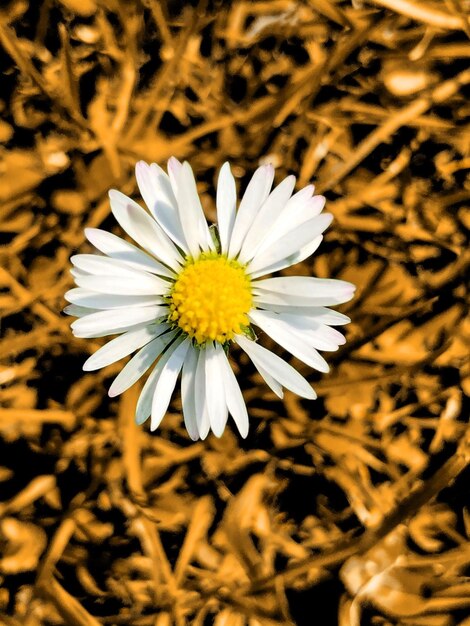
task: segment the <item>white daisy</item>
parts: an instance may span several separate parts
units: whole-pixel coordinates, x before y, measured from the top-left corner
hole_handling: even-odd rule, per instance
[[[236,184],[228,163],[221,168],[217,188],[217,230],[210,231],[204,216],[191,166],[172,157],[168,164],[168,175],[156,164],[137,163],[136,174],[139,190],[150,212],[117,190],[109,192],[113,216],[139,247],[101,229],[86,228],[86,237],[103,255],[81,254],[71,257],[76,287],[64,296],[71,304],[64,311],[79,318],[71,324],[76,337],[119,335],[94,353],[83,365],[84,371],[98,370],[136,351],[113,382],[108,393],[114,397],[129,388],[156,362],[144,386],[136,407],[136,421],[141,424],[151,417],[151,431],[157,428],[166,412],[180,372],[183,415],[191,439],[205,438],[210,430],[221,437],[230,412],[243,438],[248,432],[248,411],[226,354],[233,341],[246,352],[272,391],[282,398],[282,386],[309,400],[317,397],[310,384],[292,366],[256,342],[251,325],[257,326],[287,351],[311,367],[325,373],[330,368],[317,350],[332,351],[345,342],[343,335],[331,327],[348,323],[349,317],[325,307],[346,302],[352,298],[355,286],[345,281],[305,277],[260,278],[304,260],[316,250],[333,216],[322,211],[326,199],[314,195],[311,184],[292,196],[296,179],[290,175],[271,191],[275,171],[270,164],[257,168],[237,208]]]

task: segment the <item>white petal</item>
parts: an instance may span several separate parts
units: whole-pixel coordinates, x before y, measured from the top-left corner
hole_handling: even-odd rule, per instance
[[[265,309],[278,313],[288,313],[310,318],[316,321],[329,326],[340,326],[350,323],[351,319],[347,316],[343,314],[325,307],[317,306],[309,307],[282,305],[267,305]]]
[[[275,394],[281,399],[283,399],[284,395],[282,387],[258,362],[256,368],[265,382]]]
[[[254,257],[273,223],[277,218],[288,201],[294,188],[296,180],[294,176],[288,176],[272,191],[259,210],[249,229],[242,246],[238,260],[242,263],[246,263]]]
[[[78,278],[85,276],[90,276],[90,274],[89,273],[74,267],[72,267],[69,271],[70,273],[75,279]]]
[[[246,235],[261,206],[268,196],[274,177],[274,167],[270,164],[259,167],[255,172],[249,183],[241,201],[236,217],[229,245],[229,251],[228,255],[231,259],[236,256],[240,250]]]
[[[251,278],[254,279],[267,274],[273,273],[301,262],[313,254],[317,249],[323,240],[323,236],[320,235],[291,255],[273,264],[255,272],[251,272]]]
[[[174,192],[169,178],[162,169],[157,164],[153,163],[150,166],[154,181],[154,184],[158,191],[158,196],[160,200],[157,206],[156,217],[167,234],[188,254],[189,250],[184,234],[180,218],[176,196]],[[164,203],[165,211],[160,210]]]
[[[109,397],[114,397],[121,394],[135,383],[146,372],[176,335],[177,331],[174,330],[157,337],[149,342],[132,357],[114,380],[108,392]]]
[[[234,339],[242,347],[259,370],[263,369],[283,386],[304,398],[313,399],[317,397],[315,392],[303,376],[289,364],[278,356],[257,343],[243,336],[239,335]]]
[[[252,273],[266,268],[280,260],[290,256],[309,243],[324,231],[329,225],[334,217],[330,214],[323,214],[295,228],[269,247],[263,253],[256,255],[252,262],[250,262],[248,269],[248,273]]]
[[[140,192],[147,206],[154,217],[161,227],[174,242],[187,253],[188,249],[183,233],[178,213],[176,199],[173,192],[170,181],[166,173],[155,163],[149,165],[143,161],[139,161],[136,166],[136,177]]]
[[[236,202],[237,198],[235,181],[230,169],[230,165],[227,161],[222,167],[219,174],[217,186],[217,196],[216,200],[218,228],[221,244],[222,253],[226,254],[228,252],[229,242],[231,237],[236,215]]]
[[[292,334],[297,334],[304,337],[306,342],[318,350],[327,351],[336,351],[339,345],[346,343],[344,337],[337,331],[323,324],[317,322],[310,318],[299,315],[286,314],[282,313],[279,314],[267,311],[272,319],[281,321]]]
[[[156,383],[165,365],[176,348],[183,342],[184,338],[180,336],[168,347],[148,377],[140,395],[137,404],[135,418],[137,424],[142,424],[150,417],[153,397]]]
[[[133,239],[142,247],[171,268],[177,271],[183,260],[177,249],[173,243],[153,218],[138,204],[120,192],[112,189],[109,194],[113,214],[120,225],[129,235]]]
[[[168,360],[164,365],[159,376],[156,384],[152,402],[151,421],[151,430],[154,431],[160,424],[168,408],[175,385],[190,345],[190,339],[186,338],[172,353]]]
[[[199,435],[202,440],[206,438],[210,428],[210,421],[208,411],[206,395],[206,377],[205,370],[206,350],[203,348],[198,349],[198,360],[196,370],[194,386],[195,392],[195,401],[197,424]]]
[[[295,331],[299,331],[309,337],[309,343],[319,350],[333,351],[337,350],[339,345],[343,345],[346,341],[343,335],[334,329],[310,317],[301,315],[287,313],[273,314],[286,323]]]
[[[217,343],[216,346],[208,343],[206,347],[205,372],[206,386],[206,396],[207,406],[211,428],[216,437],[221,437],[223,433],[228,417],[228,413],[225,398],[224,388],[221,370],[221,359],[226,359],[222,346]]]
[[[125,262],[131,267],[171,278],[175,276],[174,272],[132,244],[113,234],[100,229],[92,228],[85,228],[85,234],[88,240],[100,251],[108,256]]]
[[[153,216],[155,217],[155,211],[158,200],[157,195],[153,186],[150,174],[150,166],[144,161],[138,161],[135,166],[135,175],[138,187],[142,198]]]
[[[178,208],[183,231],[190,251],[193,257],[199,256],[201,249],[206,250],[214,248],[211,237],[198,195],[196,184],[192,170],[188,162],[184,162],[178,174],[177,183],[178,184],[177,193]]]
[[[94,333],[101,333],[102,336],[123,332],[131,325],[137,325],[146,322],[153,322],[164,314],[167,310],[162,307],[154,305],[137,309],[123,310],[119,309],[113,310],[106,310],[92,313],[74,321],[71,325],[74,335],[78,337],[87,337],[89,332]]]
[[[307,297],[281,294],[262,290],[253,293],[253,302],[258,309],[277,310],[277,307],[292,306],[306,308],[324,306],[330,306],[340,304],[350,299],[350,297],[344,297],[342,300],[339,296],[319,297]]]
[[[227,358],[226,357],[220,361],[221,370],[224,383],[226,400],[228,409],[233,418],[242,437],[246,438],[249,428],[249,423],[247,409],[239,386],[235,376]]]
[[[300,333],[294,333],[291,328],[276,316],[277,315],[267,311],[252,310],[249,315],[253,323],[261,328],[275,341],[286,350],[311,367],[325,373],[329,371],[329,367],[323,357],[318,353],[316,349],[309,345],[306,337]]]
[[[252,283],[253,292],[256,293],[260,300],[267,301],[271,294],[278,295],[284,298],[283,303],[287,305],[295,305],[299,300],[299,305],[303,306],[305,301],[309,301],[311,306],[323,306],[329,304],[336,304],[343,303],[351,299],[356,288],[353,284],[346,281],[334,279],[324,279],[312,277],[294,276],[288,277],[277,277],[259,280]]]
[[[291,197],[281,213],[280,218],[285,212],[290,213],[294,213],[303,208],[306,204],[312,197],[315,189],[314,185],[310,184],[297,192]]]
[[[288,201],[283,210],[280,215],[282,215],[286,212],[295,212],[302,209],[308,201],[312,198],[315,188],[313,184],[309,184],[301,189],[293,195],[291,197]]]
[[[131,324],[121,329],[115,333],[101,332],[97,331],[95,332],[91,331],[84,333],[77,334],[73,332],[74,336],[81,338],[98,338],[107,336],[110,334],[121,334],[128,331],[132,330],[136,330],[140,328],[144,328],[150,324],[148,322],[144,322],[139,324]]]
[[[83,367],[83,371],[92,371],[100,369],[125,357],[148,343],[157,336],[163,333],[170,328],[168,324],[163,323],[158,325],[148,325],[144,327],[129,331],[113,339],[100,348],[84,362]]]
[[[71,304],[64,307],[63,312],[68,315],[81,318],[94,312],[99,312],[101,308],[91,308],[80,306],[75,304]]]
[[[265,236],[257,252],[262,253],[277,241],[300,225],[306,223],[319,215],[323,209],[325,204],[325,198],[322,196],[317,196],[304,200],[303,206],[300,206],[300,201],[294,195],[287,204],[285,209],[277,219],[271,223],[265,232]],[[290,209],[291,201],[298,200],[292,203],[294,206]]]
[[[170,290],[172,284],[161,279],[156,276],[142,274],[137,278],[126,276],[92,275],[76,276],[75,281],[78,286],[88,290],[100,293],[130,296],[148,295],[152,296],[159,295],[166,295]]]
[[[163,298],[159,296],[128,296],[112,294],[103,294],[86,290],[82,288],[74,288],[65,293],[64,298],[68,301],[79,306],[98,310],[103,309],[126,308],[140,307],[149,305],[164,304]]]
[[[181,390],[183,414],[186,428],[191,439],[195,441],[199,439],[198,423],[196,411],[195,396],[195,379],[198,356],[198,350],[190,345],[185,361],[183,365],[181,381]]]
[[[101,275],[120,276],[124,275],[133,277],[150,276],[159,280],[163,280],[143,270],[137,270],[128,265],[126,262],[104,256],[93,254],[78,254],[71,257],[72,264],[79,269],[93,275]]]
[[[173,156],[168,160],[167,166],[170,182],[175,198],[177,198],[178,180],[179,175],[182,165],[180,161]]]

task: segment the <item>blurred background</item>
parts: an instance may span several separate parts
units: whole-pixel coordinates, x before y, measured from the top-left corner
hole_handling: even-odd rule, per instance
[[[468,397],[470,390],[468,283],[470,212],[470,3],[466,0],[310,0],[232,1],[19,0],[1,3],[0,14],[0,361],[0,623],[9,626],[183,625],[470,626],[470,547]],[[103,341],[74,339],[63,311],[63,293],[72,286],[69,256],[90,250],[82,231],[89,226],[120,232],[111,215],[106,191],[113,187],[137,198],[133,169],[139,158],[164,165],[169,156],[191,160],[208,220],[215,220],[214,186],[219,167],[229,159],[241,190],[259,163],[273,162],[278,182],[289,173],[298,176],[298,188],[314,181],[335,218],[316,256],[286,273],[346,279],[359,286],[355,300],[340,309],[352,318],[345,347],[328,357],[332,373],[320,376],[292,359],[320,395],[316,402],[303,401],[287,391],[282,402],[273,395],[240,352],[231,353],[251,417],[250,435],[244,441],[229,427],[221,438],[191,443],[183,427],[178,393],[157,433],[133,424],[139,384],[118,399],[108,399],[107,388],[122,364],[83,374],[82,363]]]

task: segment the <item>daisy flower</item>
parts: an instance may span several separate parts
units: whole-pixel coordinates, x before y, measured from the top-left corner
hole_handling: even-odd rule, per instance
[[[332,221],[332,214],[322,213],[325,198],[313,195],[312,184],[294,194],[295,176],[289,176],[273,189],[274,169],[270,164],[257,168],[237,208],[236,184],[228,163],[222,166],[217,183],[217,226],[209,227],[204,216],[191,166],[172,157],[168,163],[168,175],[156,164],[137,163],[136,180],[149,212],[118,190],[109,191],[112,214],[137,246],[102,229],[85,228],[86,239],[102,254],[81,254],[71,257],[76,287],[65,294],[69,305],[64,312],[79,318],[72,323],[74,336],[86,338],[118,335],[98,350],[83,365],[85,372],[100,369],[135,352],[110,386],[109,396],[117,396],[130,387],[156,363],[142,390],[136,408],[136,420],[139,425],[151,417],[151,431],[156,429],[167,411],[180,371],[183,417],[191,439],[205,438],[210,430],[220,438],[231,414],[243,438],[248,432],[248,415],[240,388],[227,358],[232,342],[245,351],[272,391],[282,399],[284,387],[307,399],[316,399],[316,394],[305,378],[287,362],[258,343],[252,326],[256,326],[292,355],[316,370],[327,372],[329,366],[317,350],[334,351],[346,340],[334,327],[351,321],[344,315],[326,307],[350,301],[355,287],[346,281],[304,277],[261,277],[303,261],[316,250],[322,239],[322,234]]]

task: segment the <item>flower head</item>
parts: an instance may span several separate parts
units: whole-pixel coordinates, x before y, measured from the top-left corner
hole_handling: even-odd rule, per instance
[[[246,405],[226,354],[234,341],[246,352],[270,388],[282,399],[283,386],[308,399],[317,397],[310,384],[292,366],[257,342],[251,325],[257,326],[287,351],[314,369],[327,373],[329,366],[317,350],[334,351],[346,340],[334,327],[349,322],[348,317],[326,307],[348,301],[354,293],[354,286],[344,281],[304,277],[261,277],[300,262],[315,252],[333,216],[322,212],[325,201],[322,196],[314,196],[311,184],[293,195],[295,177],[289,176],[271,191],[275,171],[271,165],[261,166],[254,174],[237,208],[235,182],[227,162],[221,168],[217,188],[217,231],[211,231],[204,216],[190,165],[170,158],[167,175],[157,164],[137,163],[136,176],[140,191],[150,213],[115,189],[109,193],[113,215],[137,246],[105,231],[92,228],[85,229],[86,237],[102,254],[80,254],[72,257],[72,273],[78,286],[65,294],[70,304],[65,311],[79,318],[71,324],[76,337],[116,336],[84,362],[85,371],[97,370],[135,352],[110,386],[109,395],[114,397],[132,386],[154,363],[136,406],[136,421],[141,424],[151,416],[151,430],[156,429],[165,415],[180,372],[183,413],[189,436],[204,439],[210,430],[221,437],[230,413],[243,437],[249,432]]]

